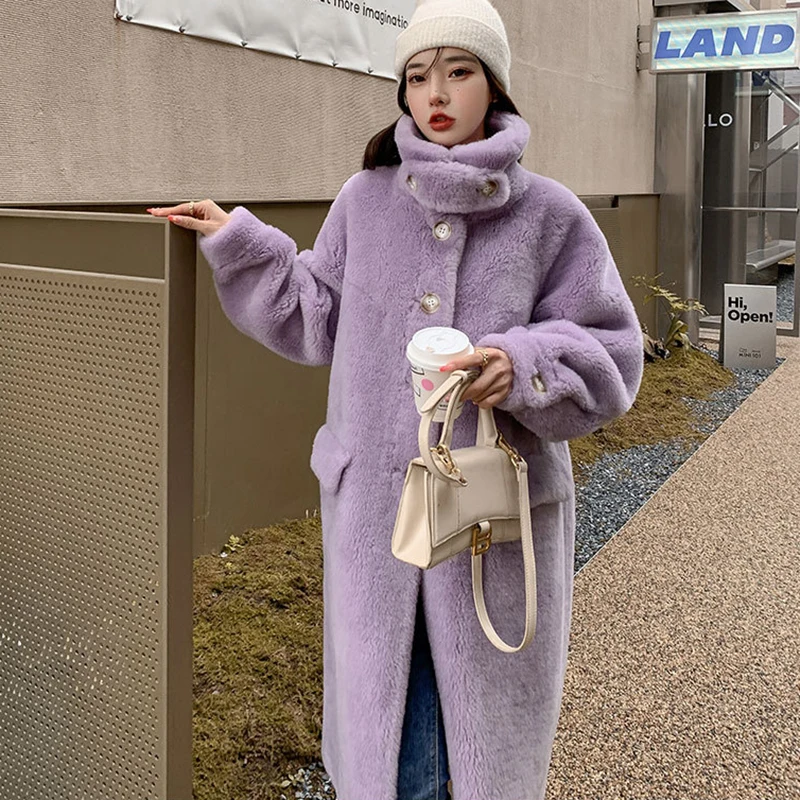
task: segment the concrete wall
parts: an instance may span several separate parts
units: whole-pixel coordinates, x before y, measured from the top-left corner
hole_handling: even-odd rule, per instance
[[[115,20],[112,0],[54,3],[43,0],[4,0],[0,29],[0,205],[90,203],[167,203],[178,199],[212,197],[219,202],[259,202],[329,200],[360,165],[366,141],[398,116],[395,82]],[[508,30],[512,50],[511,95],[532,128],[532,139],[523,163],[529,169],[558,179],[582,195],[646,193],[653,189],[654,76],[635,70],[636,25],[651,22],[651,0],[495,0]]]

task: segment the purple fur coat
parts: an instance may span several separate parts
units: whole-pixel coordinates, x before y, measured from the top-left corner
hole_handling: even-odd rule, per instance
[[[455,800],[537,800],[542,799],[559,711],[567,651],[573,581],[574,493],[567,439],[587,434],[630,408],[642,377],[642,334],[602,232],[583,203],[563,184],[526,170],[518,162],[531,134],[527,123],[515,114],[493,113],[485,140],[449,148],[424,140],[410,116],[401,117],[395,133],[403,164],[358,172],[345,183],[331,207],[312,249],[299,252],[292,238],[237,206],[227,226],[199,243],[213,271],[222,308],[237,328],[287,359],[310,365],[332,364],[326,422],[316,434],[310,464],[320,483],[324,557],[324,683],[323,760],[340,800],[395,800],[417,593],[421,591],[444,720]],[[515,374],[511,394],[494,409],[498,427],[528,461],[538,583],[538,621],[534,642],[520,654],[504,654],[493,647],[480,628],[473,602],[469,552],[424,571],[393,558],[390,541],[407,464],[417,454],[418,421],[404,347],[417,329],[448,325],[464,331],[475,345],[500,348],[510,356]],[[523,561],[519,542],[494,544],[483,558],[487,606],[499,635],[517,643],[524,628]],[[454,432],[453,447],[474,445],[478,407],[468,402]],[[419,303],[428,292],[439,296],[439,308],[429,315]]]

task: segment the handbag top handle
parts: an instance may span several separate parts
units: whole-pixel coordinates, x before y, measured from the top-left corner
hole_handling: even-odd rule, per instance
[[[455,370],[448,378],[428,399],[423,405],[418,435],[418,442],[422,459],[428,469],[434,476],[447,481],[460,482],[458,473],[445,472],[432,457],[432,451],[446,458],[451,446],[454,420],[454,412],[463,393],[480,373],[475,371]],[[498,433],[492,408],[479,408],[479,417],[476,444],[480,446],[497,447]],[[449,400],[438,444],[433,449],[430,445],[430,429],[438,404],[452,389],[452,393]]]

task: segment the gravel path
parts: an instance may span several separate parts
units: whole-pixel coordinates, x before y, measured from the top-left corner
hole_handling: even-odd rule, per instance
[[[778,321],[791,322],[793,318],[794,290],[794,267],[782,265],[779,272],[777,283],[777,298],[776,303],[777,317]]]
[[[698,449],[702,442],[694,441],[672,440],[651,445],[633,447],[618,453],[604,455],[587,469],[585,482],[576,489],[576,543],[575,568],[577,573],[670,476],[683,463]],[[709,401],[683,399],[699,418],[698,431],[711,435],[722,423],[772,371],[767,369],[755,370],[733,369],[737,381],[727,389],[715,392]],[[705,350],[715,356],[716,352]]]

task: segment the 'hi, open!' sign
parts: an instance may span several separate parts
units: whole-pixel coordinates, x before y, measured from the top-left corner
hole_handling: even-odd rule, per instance
[[[724,284],[723,332],[724,340],[723,365],[730,368],[771,368],[775,366],[776,350],[776,306],[777,292],[775,286],[756,286],[736,284]]]

